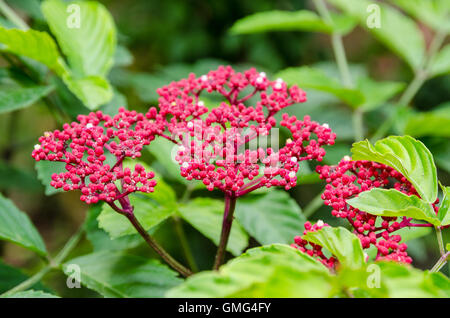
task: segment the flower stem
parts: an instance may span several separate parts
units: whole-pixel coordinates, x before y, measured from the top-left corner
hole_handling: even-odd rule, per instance
[[[222,228],[219,246],[216,254],[215,261],[213,269],[218,270],[224,259],[226,248],[228,241],[232,225],[234,212],[236,203],[236,196],[230,192],[225,193],[225,204],[223,220]]]
[[[305,207],[303,210],[303,215],[306,217],[304,218],[308,218],[314,214],[323,204],[322,196],[322,192],[321,192],[313,198]]]
[[[354,131],[354,137],[355,141],[360,141],[364,139],[364,133],[363,116],[363,112],[361,109],[358,109],[354,110],[352,115]]]
[[[183,224],[179,217],[176,216],[172,219],[174,220],[175,230],[180,240],[181,246],[186,260],[193,272],[198,272],[199,270],[192,252],[186,237],[185,232],[183,228]]]
[[[0,0],[0,11],[7,19],[20,28],[26,30],[28,29],[28,25],[7,5],[4,1],[5,0]]]
[[[441,257],[433,267],[430,271],[431,272],[439,272],[442,267],[446,264],[450,256],[450,252],[448,252],[441,256]]]
[[[142,226],[135,216],[133,212],[123,213],[128,219],[139,234],[143,237],[147,244],[157,252],[165,262],[171,266],[175,270],[181,274],[182,276],[186,277],[191,276],[192,272],[177,261],[160,246],[147,232]]]
[[[435,227],[436,234],[439,248],[439,250],[442,257],[445,253],[445,249],[443,240],[442,231],[440,227]]]
[[[8,296],[18,292],[26,290],[32,287],[44,277],[51,270],[59,267],[69,254],[76,246],[84,233],[84,226],[81,226],[79,230],[71,237],[60,251],[53,260],[50,260],[50,262],[38,272],[26,280],[11,289],[0,295],[0,297]]]

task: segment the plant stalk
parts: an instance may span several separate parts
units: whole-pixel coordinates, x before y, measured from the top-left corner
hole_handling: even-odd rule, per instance
[[[137,231],[144,239],[149,246],[154,249],[163,260],[175,270],[185,277],[192,275],[192,272],[177,261],[160,246],[147,232],[142,226],[133,213],[129,212],[130,213],[123,213],[128,219]]]
[[[450,256],[450,252],[448,252],[441,256],[441,257],[433,267],[430,271],[431,272],[439,272],[442,268],[447,262]]]
[[[218,270],[224,259],[226,248],[228,241],[232,225],[234,212],[236,203],[236,197],[234,193],[228,192],[225,195],[225,204],[223,220],[220,241],[216,255],[213,269]]]
[[[52,261],[51,259],[48,264],[35,274],[26,280],[11,289],[0,295],[0,297],[8,296],[18,292],[26,290],[32,287],[44,277],[51,269],[58,268],[76,246],[84,233],[84,226],[81,226],[79,230],[68,240],[64,246]]]

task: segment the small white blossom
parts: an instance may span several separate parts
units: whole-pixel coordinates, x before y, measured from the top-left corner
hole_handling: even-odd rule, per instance
[[[296,175],[297,174],[293,171],[291,171],[288,175],[292,180]]]
[[[324,222],[322,220],[318,220],[317,222],[317,226],[319,227],[323,227],[324,226]]]
[[[93,128],[93,124],[92,123],[88,123],[86,126],[87,129],[89,129]]]
[[[37,144],[35,145],[34,146],[35,151],[36,150],[40,150],[41,149],[41,145]]]

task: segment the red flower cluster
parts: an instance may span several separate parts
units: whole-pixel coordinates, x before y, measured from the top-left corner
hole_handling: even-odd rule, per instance
[[[334,256],[326,257],[322,251],[322,246],[313,243],[305,240],[301,236],[297,236],[293,239],[295,243],[291,245],[293,247],[303,252],[308,254],[309,256],[316,257],[326,266],[330,268],[334,268],[335,264],[336,264],[337,260]],[[312,225],[309,221],[304,224],[305,229],[302,235],[305,235],[310,232],[316,232],[324,227],[329,225],[320,220],[316,224]]]
[[[421,226],[430,226],[426,224],[411,224],[411,218],[403,217],[401,221],[398,217],[384,217],[373,215],[357,209],[347,204],[346,200],[356,196],[361,192],[380,187],[387,188],[393,188],[408,195],[418,195],[411,183],[401,174],[392,168],[385,165],[369,161],[353,161],[347,157],[336,166],[327,166],[317,167],[317,171],[327,183],[325,190],[322,196],[325,204],[332,207],[332,215],[341,218],[347,219],[354,229],[354,233],[358,235],[363,248],[367,249],[372,245],[376,247],[378,251],[376,259],[387,259],[411,264],[412,260],[406,253],[407,245],[401,242],[401,236],[392,233],[404,227]]]
[[[284,114],[281,125],[289,129],[292,136],[280,150],[269,147],[257,147],[257,138],[268,135],[277,122],[274,115],[282,109],[293,104],[306,101],[305,93],[295,85],[290,88],[281,79],[269,81],[264,73],[259,73],[253,68],[242,73],[236,72],[229,66],[223,67],[197,78],[193,73],[187,78],[158,89],[159,99],[159,111],[152,107],[146,115],[148,119],[158,124],[159,135],[179,145],[179,149],[176,159],[180,165],[181,175],[188,179],[202,180],[209,190],[217,188],[223,191],[231,191],[239,196],[261,187],[282,186],[288,189],[296,184],[299,161],[313,159],[321,160],[325,153],[322,146],[334,144],[335,135],[326,124],[322,126],[306,117],[302,120]],[[203,92],[223,95],[224,100],[218,107],[209,111],[200,97]],[[245,102],[249,102],[256,98],[254,106],[245,106]],[[171,136],[165,135],[162,127],[166,127]]]
[[[65,163],[66,172],[53,174],[51,184],[54,188],[61,188],[66,191],[73,190],[80,190],[82,194],[80,199],[88,204],[97,202],[101,200],[111,203],[115,200],[121,200],[129,194],[136,191],[147,192],[153,192],[156,181],[152,180],[154,172],[146,172],[141,165],[137,164],[132,172],[129,168],[122,169],[122,162],[126,157],[133,158],[140,157],[143,146],[148,145],[154,138],[155,125],[146,120],[143,114],[120,109],[118,114],[111,118],[99,111],[88,115],[79,115],[76,122],[64,125],[62,131],[46,132],[39,140],[40,144],[36,144],[31,156],[36,160],[45,160]],[[117,186],[117,182],[121,183],[120,191]],[[113,161],[110,165],[107,161]]]

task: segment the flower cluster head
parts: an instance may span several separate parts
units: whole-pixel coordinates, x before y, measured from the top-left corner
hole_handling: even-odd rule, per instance
[[[324,265],[330,268],[334,268],[337,262],[337,260],[334,256],[326,257],[322,250],[322,246],[313,243],[305,240],[300,236],[296,236],[294,239],[294,244],[290,245],[304,253],[306,253],[310,256],[318,258]],[[329,225],[320,220],[315,224],[313,225],[309,222],[305,222],[304,226],[305,228],[303,235],[305,235],[310,232],[315,232]]]
[[[146,115],[149,121],[158,125],[158,135],[170,140],[179,146],[176,159],[180,166],[181,175],[190,180],[201,180],[209,190],[217,189],[234,192],[237,197],[260,187],[282,186],[288,189],[296,185],[299,161],[314,159],[321,160],[325,153],[323,146],[333,144],[336,136],[327,125],[321,125],[313,121],[307,116],[302,120],[283,114],[280,124],[288,129],[292,136],[282,148],[261,146],[261,137],[267,138],[277,123],[274,116],[281,110],[294,104],[306,102],[306,94],[295,85],[289,88],[283,80],[270,81],[263,72],[258,72],[252,68],[242,73],[236,72],[229,66],[222,66],[217,69],[199,77],[191,73],[188,78],[170,84],[157,90],[159,97],[159,110],[152,107]],[[201,98],[208,93],[217,96],[221,96],[223,100],[218,107],[209,110]]]
[[[322,198],[325,204],[332,207],[332,216],[346,219],[354,229],[354,233],[358,236],[364,249],[375,246],[378,252],[375,260],[385,259],[405,263],[411,263],[412,259],[406,253],[407,245],[401,242],[401,236],[394,233],[399,229],[416,225],[411,223],[411,218],[386,217],[373,215],[355,208],[347,204],[346,200],[358,196],[361,192],[370,190],[374,188],[393,188],[408,195],[418,195],[411,183],[399,172],[388,166],[370,161],[353,161],[347,155],[337,166],[320,166],[316,168],[321,178],[327,182]]]
[[[64,125],[62,129],[44,133],[39,139],[39,144],[35,145],[32,156],[36,161],[44,160],[64,163],[66,172],[54,173],[52,177],[51,186],[57,189],[61,188],[65,191],[74,190],[81,190],[81,200],[89,204],[104,201],[111,203],[116,200],[124,199],[128,194],[138,191],[148,193],[153,191],[156,183],[153,172],[147,172],[141,165],[136,164],[133,170],[129,168],[123,168],[122,164],[125,158],[135,158],[140,157],[142,148],[154,139],[155,124],[146,120],[143,114],[121,108],[116,116],[111,117],[99,111],[84,115],[79,115],[76,122]]]

